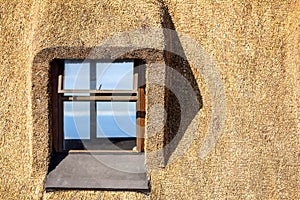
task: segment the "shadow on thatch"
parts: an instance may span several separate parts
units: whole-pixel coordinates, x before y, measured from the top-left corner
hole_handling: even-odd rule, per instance
[[[197,113],[202,107],[202,99],[199,88],[190,66],[189,62],[188,62],[173,22],[167,7],[161,2],[162,19],[161,26],[165,29],[164,34],[165,48],[164,55],[164,60],[167,66],[165,77],[165,105],[164,105],[167,115],[165,127],[164,142],[164,164],[166,165],[174,152],[187,129]],[[179,73],[181,77],[177,77]]]

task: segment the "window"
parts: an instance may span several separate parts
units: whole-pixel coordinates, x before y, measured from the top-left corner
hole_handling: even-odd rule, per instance
[[[54,67],[55,74],[54,82],[58,81],[54,88],[54,93],[53,120],[57,126],[53,131],[53,143],[54,149],[58,152],[62,152],[72,150],[110,150],[143,151],[144,145],[143,145],[145,101],[144,76],[140,68],[136,67],[139,62],[131,60],[125,60],[112,62],[97,60],[61,60],[55,62]]]
[[[146,174],[144,150],[145,100],[145,75],[144,68],[140,67],[141,61],[133,60],[118,60],[113,62],[102,60],[54,60],[51,64],[52,88],[52,154],[46,184],[46,190],[61,189],[91,189],[136,190],[148,191],[149,187]]]

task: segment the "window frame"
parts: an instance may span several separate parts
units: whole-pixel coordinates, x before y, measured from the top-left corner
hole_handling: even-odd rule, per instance
[[[101,101],[112,102],[128,102],[132,101],[136,102],[136,150],[125,150],[123,151],[136,152],[144,152],[145,119],[145,68],[139,66],[145,64],[144,60],[132,59],[118,59],[114,60],[94,59],[55,59],[51,62],[52,90],[52,126],[53,124],[52,133],[52,146],[55,152],[65,152],[69,150],[64,149],[64,126],[63,122],[64,114],[63,103],[67,101],[88,101],[96,103]],[[97,63],[106,62],[116,63],[125,62],[133,62],[134,66],[133,67],[133,90],[67,90],[63,89],[64,64],[64,60],[68,60],[80,63],[81,62]],[[91,96],[64,96],[65,93],[89,93]],[[100,149],[96,151],[106,151],[101,149]],[[90,151],[88,150],[79,150],[82,151]],[[116,151],[115,149],[110,151]]]

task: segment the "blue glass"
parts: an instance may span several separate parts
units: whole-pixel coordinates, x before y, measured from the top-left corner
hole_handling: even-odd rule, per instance
[[[126,138],[131,137],[136,137],[136,102],[97,102],[97,138],[109,137],[113,138],[124,137]]]
[[[97,89],[106,90],[132,90],[133,88],[133,71],[134,63],[132,62],[124,62],[122,63],[97,63],[96,65],[97,81]]]
[[[96,89],[107,90],[133,90],[133,72],[134,64],[133,62],[111,63],[96,63],[96,70],[95,67],[96,77],[91,80],[91,70],[94,71],[90,63],[81,62],[69,60],[65,60],[64,83],[64,90],[92,90]],[[96,110],[97,128],[96,137],[100,138],[107,137],[117,138],[120,137],[136,137],[136,102],[100,102],[102,101],[96,103]],[[64,139],[90,139],[90,129],[91,125],[90,118],[91,111],[90,102],[64,102]],[[64,96],[88,96],[90,93],[65,93]],[[96,85],[96,88],[91,88],[91,85]]]
[[[90,139],[90,102],[64,102],[64,139]]]
[[[89,90],[90,88],[90,63],[78,62],[71,61],[65,60],[64,82],[63,85],[65,90]],[[68,93],[64,94],[67,96],[71,96],[75,95],[78,96],[86,96],[90,95],[88,93],[84,94],[80,93]]]

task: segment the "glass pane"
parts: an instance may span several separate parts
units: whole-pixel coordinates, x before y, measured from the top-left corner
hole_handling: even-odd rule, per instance
[[[65,60],[64,82],[63,85],[65,90],[89,90],[90,88],[90,65],[89,63],[75,62],[76,61]],[[71,95],[75,95],[80,96],[87,95],[89,94],[69,93],[68,92],[67,96]]]
[[[110,137],[114,138],[121,137],[136,137],[136,102],[97,102],[97,138]]]
[[[97,89],[106,90],[132,90],[133,88],[133,66],[134,66],[133,62],[124,62],[122,63],[97,63],[96,65],[97,79]]]
[[[90,103],[88,102],[64,102],[64,139],[90,139]]]

